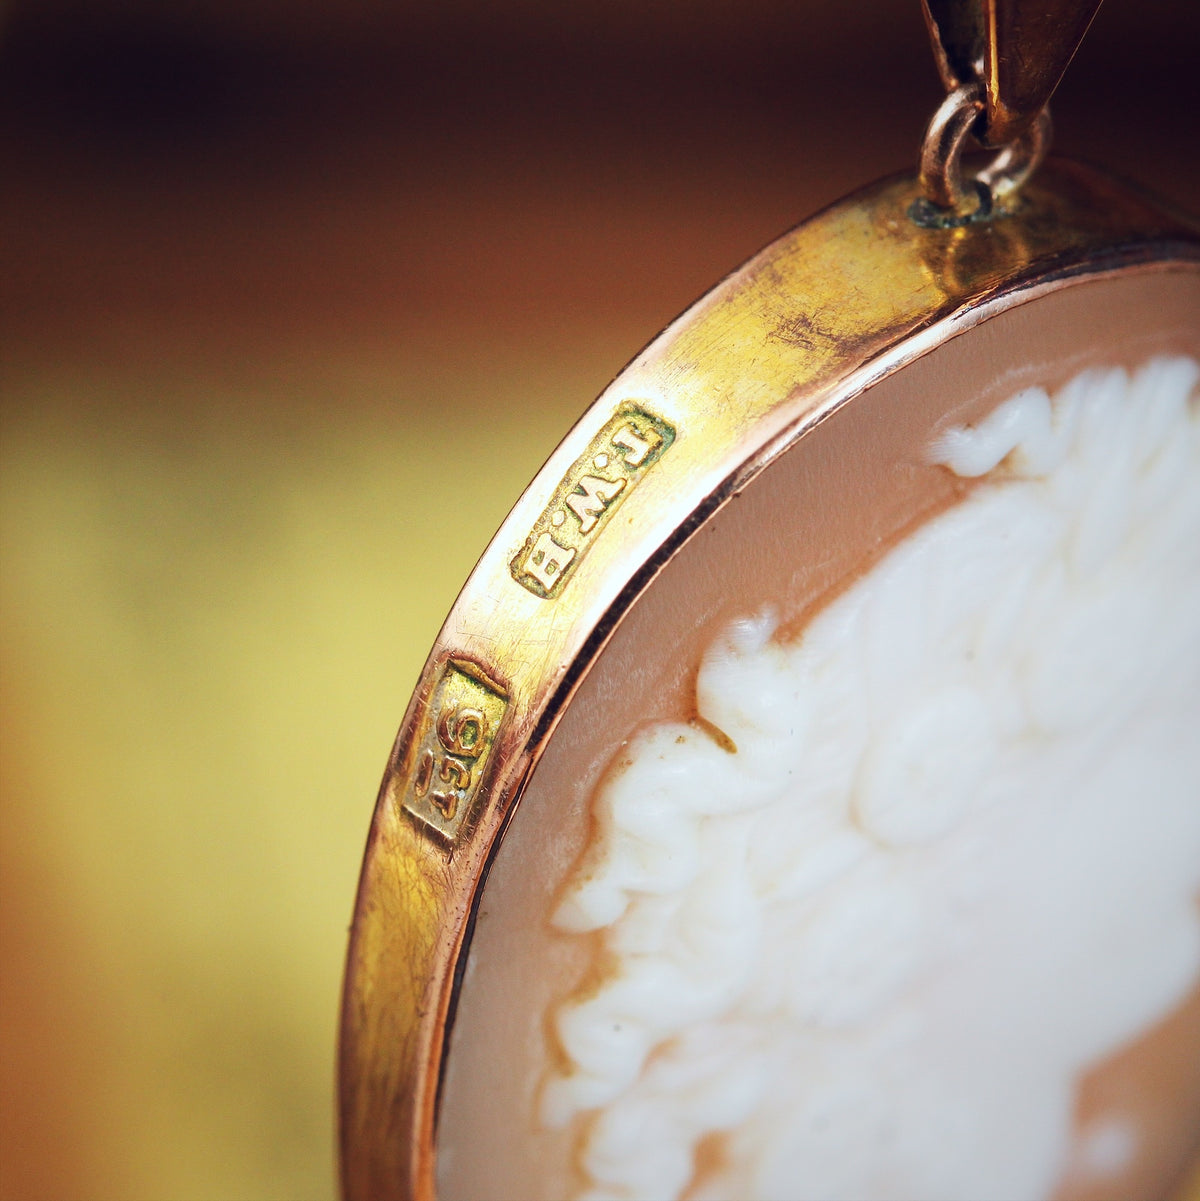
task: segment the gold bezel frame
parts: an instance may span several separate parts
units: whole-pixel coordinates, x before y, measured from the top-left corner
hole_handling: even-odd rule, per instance
[[[938,230],[920,226],[908,215],[919,189],[911,176],[884,181],[828,208],[773,243],[691,307],[621,373],[568,434],[512,510],[467,582],[436,641],[398,735],[379,794],[358,892],[343,997],[339,1085],[342,1187],[347,1201],[435,1197],[436,1112],[446,1043],[479,896],[493,856],[543,750],[580,682],[633,602],[695,531],[776,457],[873,384],[992,317],[1051,292],[1114,274],[1200,268],[1200,232],[1088,167],[1052,159],[1026,187],[1017,206],[989,221]]]

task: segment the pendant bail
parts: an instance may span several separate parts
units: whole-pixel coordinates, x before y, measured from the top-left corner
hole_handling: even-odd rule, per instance
[[[982,109],[971,131],[987,149],[1011,145],[1030,131],[1057,86],[1100,6],[1101,0],[921,0],[942,80],[949,92],[973,81],[982,84]]]

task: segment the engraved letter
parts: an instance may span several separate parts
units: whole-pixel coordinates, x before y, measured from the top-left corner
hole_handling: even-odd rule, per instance
[[[623,457],[628,465],[636,467],[640,465],[651,451],[657,448],[662,440],[656,433],[651,432],[652,441],[645,439],[630,425],[626,424],[620,428],[612,438],[613,445],[620,447],[627,452]]]
[[[444,709],[438,721],[437,728],[439,738],[444,748],[452,754],[471,759],[478,757],[484,746],[488,731],[487,721],[483,713],[477,708],[462,706],[451,706]]]
[[[431,782],[435,760],[433,752],[426,749],[422,754],[414,777],[413,792],[417,799],[423,798],[429,790]]]
[[[543,532],[536,541],[529,555],[522,566],[522,570],[535,579],[549,592],[555,583],[555,576],[560,574],[570,563],[577,553],[576,549],[563,547],[554,541],[549,532]]]
[[[447,757],[442,763],[439,773],[439,778],[443,783],[448,784],[455,790],[464,790],[470,787],[471,781],[471,772],[467,765],[452,757]]]
[[[613,481],[585,474],[579,481],[577,490],[566,498],[565,503],[579,519],[581,532],[586,534],[595,526],[604,509],[622,490],[626,483],[624,479]]]
[[[450,793],[430,792],[429,799],[431,805],[438,810],[446,821],[453,821],[457,813],[459,799],[456,793]]]

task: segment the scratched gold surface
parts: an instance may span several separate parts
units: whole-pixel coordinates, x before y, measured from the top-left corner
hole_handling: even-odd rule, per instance
[[[1137,269],[1164,257],[1200,258],[1198,235],[1083,167],[1051,161],[1025,190],[1020,209],[992,223],[950,231],[921,230],[906,217],[917,188],[907,177],[878,184],[803,223],[717,287],[626,368],[560,445],[506,520],[449,614],[397,741],[377,806],[359,892],[346,977],[340,1085],[343,1186],[348,1200],[433,1199],[436,1103],[445,1032],[472,904],[491,849],[580,671],[648,573],[680,544],[682,534],[767,464],[778,450],[870,383],[1007,305],[1099,270]],[[424,702],[445,655],[468,655],[504,684],[512,699],[476,820],[449,844],[429,837],[394,798],[410,787],[413,746],[422,737]],[[577,487],[580,465],[620,411],[634,400],[675,432],[671,448],[620,501],[619,516],[600,530],[560,591],[537,596],[512,578],[512,568],[544,532],[539,523]]]

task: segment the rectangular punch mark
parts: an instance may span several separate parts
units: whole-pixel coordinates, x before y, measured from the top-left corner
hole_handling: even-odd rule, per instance
[[[443,664],[422,719],[401,804],[424,828],[452,845],[472,810],[510,700],[505,689],[488,677],[473,661],[451,658]]]
[[[517,583],[543,600],[557,597],[606,522],[675,440],[675,430],[665,421],[637,405],[625,403],[613,415],[566,474],[517,555],[510,562],[510,572]]]

